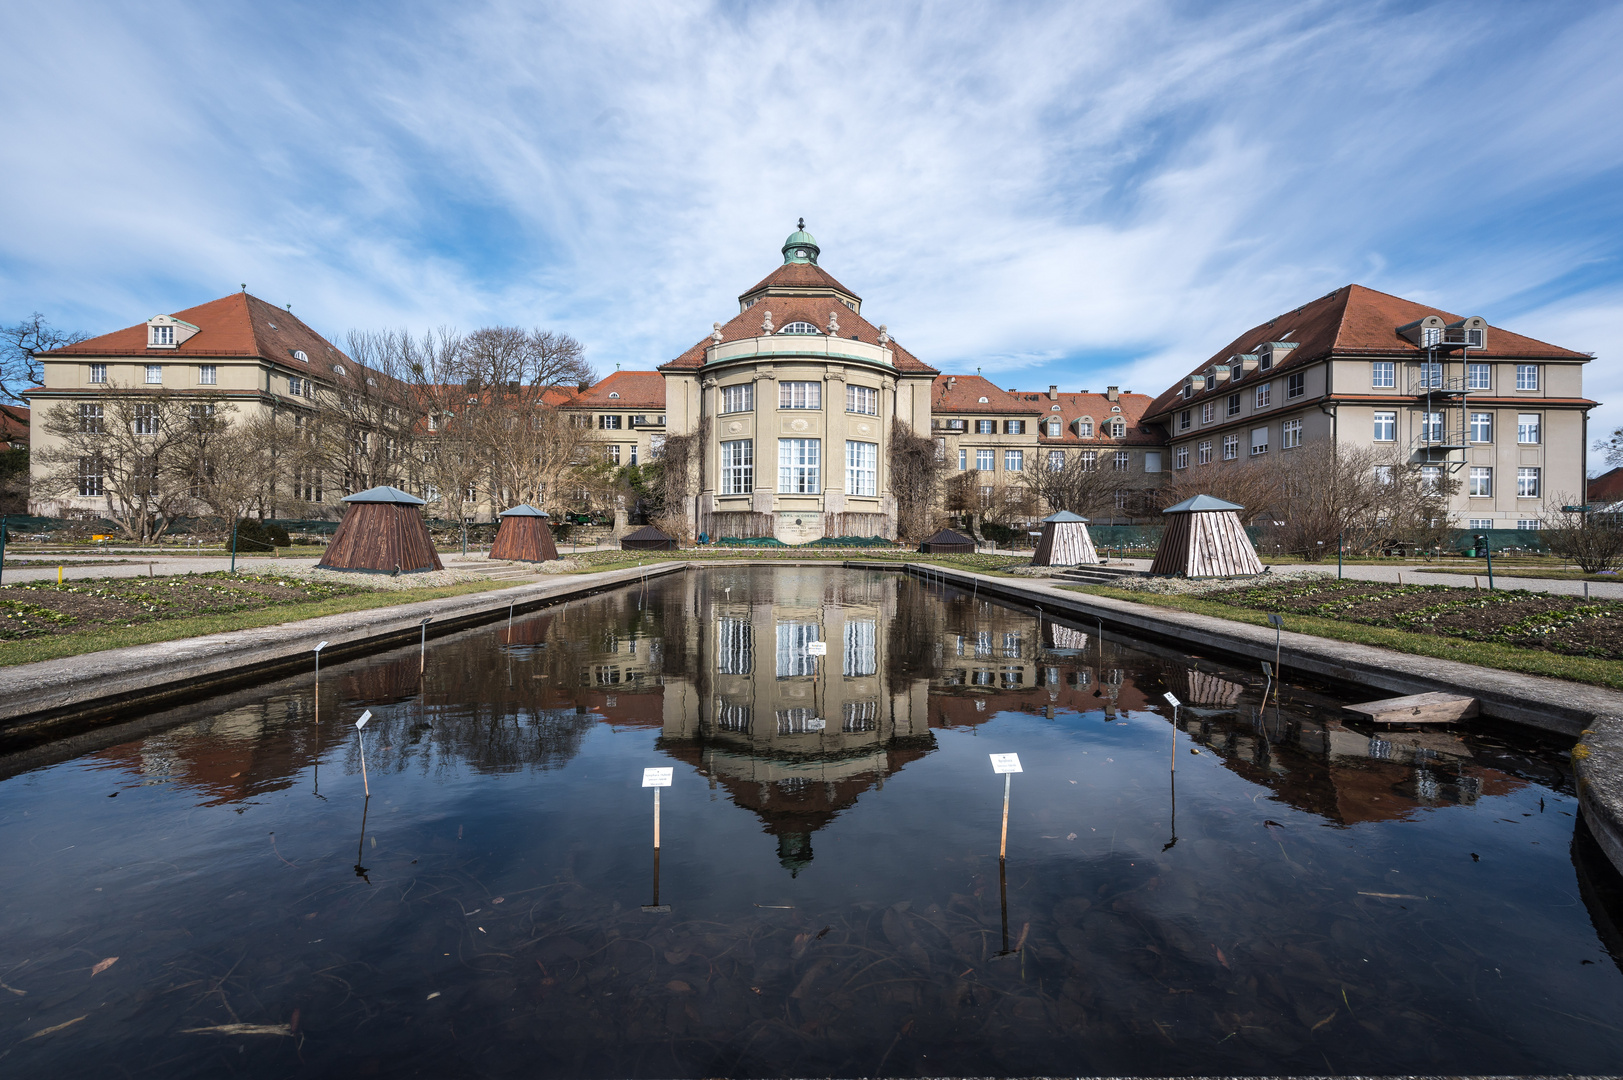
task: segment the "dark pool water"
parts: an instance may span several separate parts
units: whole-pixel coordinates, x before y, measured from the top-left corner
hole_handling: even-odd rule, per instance
[[[1262,676],[886,574],[811,567],[698,571],[431,643],[422,678],[415,648],[327,668],[318,720],[308,675],[147,720],[143,730],[0,762],[0,1076],[677,1076],[1616,1072],[1623,1059],[1623,909],[1617,878],[1580,827],[1563,748],[1498,730],[1380,734],[1345,723],[1334,693],[1292,682],[1264,708]],[[1006,868],[997,859],[1002,789],[987,756],[1017,752]],[[645,767],[669,766],[657,877]],[[371,709],[366,735],[367,800],[353,721]],[[1168,690],[1184,702],[1175,758]]]

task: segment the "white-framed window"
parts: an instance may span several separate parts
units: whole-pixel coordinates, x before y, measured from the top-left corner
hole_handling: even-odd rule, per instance
[[[88,383],[101,384],[107,382],[107,365],[104,363],[94,363],[89,365]]]
[[[1130,453],[1127,451],[1117,451],[1114,455],[1114,467],[1116,471],[1127,471],[1130,466]]]
[[[1210,424],[1215,420],[1216,404],[1213,400],[1204,401],[1201,407],[1201,424]]]
[[[1472,530],[1488,530],[1494,527],[1493,519],[1489,518],[1472,518],[1468,520],[1468,528]]]
[[[634,466],[639,464],[639,448],[637,444],[632,444],[628,447],[629,453],[629,464]]]
[[[1474,466],[1469,469],[1468,488],[1468,495],[1472,497],[1491,497],[1493,493],[1493,469],[1489,467]]]
[[[1302,442],[1303,419],[1293,419],[1282,422],[1282,449],[1289,449],[1299,447]]]
[[[821,627],[818,623],[806,621],[776,623],[776,677],[783,678],[813,676],[816,672],[816,662],[806,647],[811,643],[821,641]]]
[[[877,443],[847,440],[846,445],[846,492],[850,495],[871,497],[877,494]]]
[[[1004,428],[1005,434],[1025,434],[1025,420],[1006,420]]]
[[[160,423],[158,406],[154,404],[147,404],[137,403],[134,408],[134,434],[141,435],[158,435]]]
[[[155,325],[149,327],[150,333],[149,344],[155,346],[166,346],[171,347],[175,345],[174,330],[173,325]]]
[[[843,634],[843,652],[842,675],[846,677],[866,677],[875,675],[877,671],[877,621],[870,619],[850,619],[845,624]]]
[[[1085,471],[1092,471],[1097,468],[1098,462],[1099,450],[1082,450],[1079,455],[1081,468]]]
[[[1420,470],[1421,480],[1421,490],[1426,493],[1435,493],[1438,489],[1442,479],[1442,467],[1438,465],[1422,465]]]
[[[976,451],[976,468],[980,471],[986,472],[995,470],[995,450],[983,448]]]
[[[1423,442],[1432,443],[1439,443],[1443,441],[1444,435],[1444,416],[1442,412],[1422,412],[1420,416],[1421,430],[1421,438]]]
[[[846,393],[846,411],[850,413],[874,416],[878,415],[879,392],[876,388],[852,385],[848,385]]]
[[[80,403],[78,409],[78,416],[79,420],[78,429],[80,433],[100,434],[105,432],[104,421],[104,408],[102,404],[96,403]]]
[[[815,494],[820,491],[820,439],[779,439],[779,489],[780,493]]]
[[[1011,472],[1018,472],[1023,471],[1023,451],[1011,449],[1005,451],[1004,466],[1005,470]]]
[[[619,415],[600,415],[598,418],[598,427],[603,430],[620,430],[622,427],[622,417]]]
[[[1538,519],[1517,519],[1517,529],[1523,531],[1537,531],[1541,529],[1541,521]]]
[[[939,436],[934,438],[935,453],[934,456],[937,462],[946,462],[946,440],[944,436]]]
[[[1391,465],[1375,465],[1372,469],[1373,476],[1376,483],[1383,485],[1389,485],[1393,482],[1394,476],[1394,467]]]
[[[958,467],[960,471],[968,471],[967,458],[968,452],[966,448],[960,448],[958,452]]]
[[[607,448],[607,460],[612,464],[617,465],[621,463],[621,447],[617,444],[610,444]]]
[[[1420,380],[1419,384],[1421,388],[1440,388],[1443,384],[1443,364],[1433,361],[1425,361],[1420,364]]]
[[[1127,489],[1116,489],[1114,493],[1114,508],[1120,510],[1126,509],[1128,505],[1129,493]],[[1081,675],[1086,678],[1086,671]]]
[[[1475,442],[1487,443],[1492,442],[1492,428],[1493,414],[1489,412],[1471,412],[1470,417],[1470,441]]]
[[[1209,464],[1212,459],[1212,452],[1213,444],[1210,440],[1199,442],[1197,449],[1197,462],[1202,465]]]
[[[1372,437],[1374,441],[1396,441],[1396,411],[1374,411],[1373,416],[1373,433]]]
[[[1259,456],[1269,452],[1269,428],[1265,426],[1252,429],[1251,434],[1251,447],[1250,452],[1252,456]]]
[[[1517,440],[1519,444],[1539,444],[1541,440],[1541,414],[1518,414],[1518,433]]]
[[[1085,417],[1076,421],[1077,433],[1079,438],[1089,438],[1093,437],[1094,431],[1094,425],[1091,418]]]
[[[1535,391],[1539,389],[1539,366],[1535,364],[1517,364],[1516,369],[1516,390],[1521,391]]]
[[[721,493],[725,495],[748,494],[754,490],[753,461],[753,440],[741,440],[725,441],[721,443]]]
[[[103,463],[99,456],[93,455],[79,458],[78,484],[77,489],[80,497],[99,497],[104,494],[103,479]]]
[[[751,412],[754,408],[754,383],[741,383],[721,387],[722,413]]]
[[[1392,361],[1373,361],[1371,365],[1371,384],[1373,388],[1395,388],[1396,384],[1395,373],[1396,364]]]
[[[801,321],[793,321],[782,327],[777,333],[783,335],[816,335],[820,333],[817,327],[809,322]]]
[[[1539,497],[1541,493],[1541,469],[1537,467],[1519,467],[1517,471],[1517,497]]]
[[[1255,388],[1254,408],[1263,408],[1271,405],[1272,391],[1272,382],[1267,382],[1259,385]]]
[[[1162,470],[1162,453],[1159,451],[1146,451],[1144,459],[1144,471],[1147,473],[1160,473]]]
[[[1492,365],[1487,363],[1473,362],[1467,364],[1467,390],[1490,390]]]
[[[1065,466],[1065,452],[1060,450],[1048,451],[1047,458],[1047,469],[1052,472],[1058,472],[1063,470]]]
[[[200,385],[217,385],[217,365],[200,365],[198,368],[198,381]]]
[[[986,435],[996,434],[997,430],[997,425],[995,420],[980,419],[976,421],[976,433]]]
[[[779,383],[779,408],[787,410],[814,410],[821,409],[821,383],[810,381],[789,381]]]
[[[1227,401],[1226,415],[1230,417],[1239,415],[1242,406],[1241,397],[1239,393],[1230,394]]]
[[[1238,456],[1239,438],[1238,434],[1227,434],[1222,441],[1222,459],[1226,461],[1236,460]]]
[[[1110,423],[1110,436],[1118,438],[1125,436],[1126,432],[1126,426],[1125,421],[1119,418],[1115,418]]]
[[[1189,450],[1187,445],[1176,447],[1174,451],[1174,469],[1179,470],[1186,469],[1189,464]]]
[[[289,392],[291,396],[302,396],[302,384],[303,380],[300,377],[294,376],[289,378]]]
[[[1055,418],[1047,421],[1045,425],[1045,433],[1048,438],[1058,438],[1062,436],[1063,430],[1062,423],[1059,419]]]
[[[1192,425],[1192,412],[1188,409],[1184,409],[1179,412],[1178,417],[1178,426],[1180,431],[1189,429]]]
[[[1442,327],[1423,327],[1421,333],[1421,345],[1424,347],[1431,347],[1440,344],[1442,340]]]
[[[163,380],[162,377],[162,366],[154,364],[145,365],[145,383],[149,385],[161,385]]]

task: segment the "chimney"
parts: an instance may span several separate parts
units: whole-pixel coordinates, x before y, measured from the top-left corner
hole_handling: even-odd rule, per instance
[[[946,383],[947,390],[952,390],[955,386],[956,380],[956,376],[949,376]]]
[[[1051,384],[1048,389],[1048,399],[1052,401],[1057,401],[1057,384]]]
[[[1106,396],[1109,401],[1114,402],[1118,401],[1119,397],[1119,388],[1116,386],[1107,386]]]

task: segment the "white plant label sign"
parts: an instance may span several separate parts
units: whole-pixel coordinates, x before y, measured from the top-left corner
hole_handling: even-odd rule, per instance
[[[815,641],[807,643],[807,654],[813,656],[826,656],[828,651],[827,642]]]
[[[659,768],[644,768],[642,787],[668,787],[672,785],[674,767],[663,767]]]
[[[989,755],[995,774],[1018,773],[1023,771],[1018,755],[1014,753],[1000,754],[994,753]]]
[[[363,729],[372,716],[371,712],[367,710],[360,716],[355,725],[357,729]]]
[[[1172,692],[1166,692],[1163,696],[1168,703],[1174,707],[1179,707],[1181,703]]]

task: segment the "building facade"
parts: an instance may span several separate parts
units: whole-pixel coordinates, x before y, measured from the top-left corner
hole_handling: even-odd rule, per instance
[[[1424,475],[1458,480],[1447,509],[1460,528],[1534,529],[1549,509],[1577,500],[1585,488],[1588,411],[1599,403],[1583,396],[1583,369],[1592,357],[1491,326],[1482,317],[1465,317],[1351,284],[1246,331],[1153,401],[1143,420],[1164,430],[1172,476],[1283,458],[1308,445],[1366,448],[1374,457],[1418,465]]]

